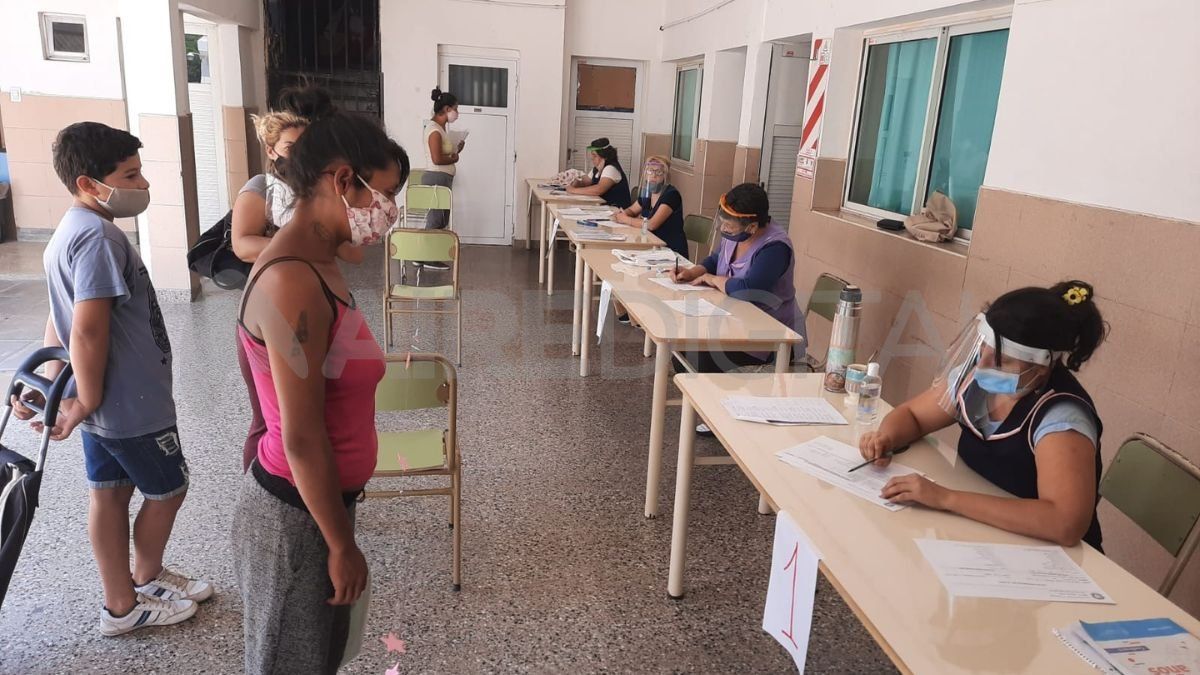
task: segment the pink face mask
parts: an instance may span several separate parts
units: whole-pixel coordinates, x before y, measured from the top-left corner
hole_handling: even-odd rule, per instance
[[[399,214],[398,206],[384,195],[372,187],[360,177],[356,176],[361,183],[372,193],[372,203],[366,207],[350,206],[344,194],[342,198],[345,205],[351,233],[351,243],[355,246],[365,246],[378,243],[397,219]]]

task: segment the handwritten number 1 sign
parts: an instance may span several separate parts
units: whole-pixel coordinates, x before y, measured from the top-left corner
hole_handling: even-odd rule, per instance
[[[762,628],[776,639],[791,655],[800,673],[804,672],[806,656],[813,613],[817,572],[820,554],[787,513],[782,511],[778,513],[774,540],[771,571]]]

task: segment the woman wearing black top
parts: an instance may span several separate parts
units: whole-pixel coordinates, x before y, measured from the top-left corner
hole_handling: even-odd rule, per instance
[[[626,208],[631,204],[629,185],[625,172],[619,163],[617,149],[609,144],[609,138],[600,138],[592,141],[587,150],[593,166],[592,172],[567,188],[567,192],[571,194],[596,196],[601,198],[605,204]]]
[[[635,227],[641,227],[645,219],[647,229],[651,231],[671,249],[685,258],[689,257],[688,242],[685,236],[682,197],[675,187],[667,183],[668,163],[664,157],[652,156],[644,163],[642,190],[637,200],[628,207],[616,213],[613,218],[616,222]]]
[[[1107,328],[1094,301],[1094,289],[1083,281],[1067,281],[1048,288],[1024,287],[1002,295],[968,325],[948,352],[943,370],[930,389],[892,410],[876,430],[865,433],[859,442],[862,456],[886,465],[889,451],[895,451],[937,430],[957,423],[961,429],[957,456],[970,468],[1012,496],[997,496],[951,489],[916,474],[894,477],[882,488],[882,498],[948,511],[1008,531],[1071,546],[1081,541],[1101,550],[1102,535],[1096,513],[1101,466],[1100,439],[1103,427],[1091,398],[1073,375],[1105,339]]]

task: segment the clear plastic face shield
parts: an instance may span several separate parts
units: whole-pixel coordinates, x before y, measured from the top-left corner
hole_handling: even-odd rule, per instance
[[[594,168],[599,169],[603,168],[605,161],[599,152],[611,146],[606,145],[604,146],[588,146],[586,149],[589,158]]]
[[[723,239],[739,243],[748,240],[758,226],[758,215],[744,213],[734,210],[727,202],[725,196],[721,196],[719,206],[714,215],[714,224]]]
[[[667,178],[667,167],[662,161],[655,159],[650,159],[645,162],[643,169],[642,178],[641,196],[648,197],[660,193],[665,189]]]
[[[1054,361],[1055,354],[1049,350],[1026,346],[998,335],[988,323],[984,314],[980,313],[969,322],[948,349],[933,385],[939,392],[938,403],[948,414],[965,421],[979,432],[987,423],[985,415],[989,417],[1005,402],[1020,398],[1035,388],[1041,375],[1045,373]]]

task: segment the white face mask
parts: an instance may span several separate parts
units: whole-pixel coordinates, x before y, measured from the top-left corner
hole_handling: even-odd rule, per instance
[[[447,122],[452,123],[456,122],[459,116],[459,112],[456,110],[450,110],[447,114]]]
[[[146,210],[150,201],[149,189],[129,188],[114,188],[93,179],[95,184],[105,187],[111,191],[106,201],[96,196],[96,202],[114,218],[125,218],[137,216]]]
[[[378,243],[398,217],[399,210],[396,204],[361,178],[356,176],[361,183],[372,193],[372,203],[366,207],[350,206],[344,194],[342,198],[345,205],[351,233],[351,243],[355,246],[364,246]]]

